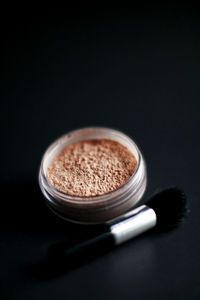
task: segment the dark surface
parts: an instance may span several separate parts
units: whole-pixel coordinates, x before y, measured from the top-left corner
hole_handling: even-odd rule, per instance
[[[28,8],[24,14],[21,9],[2,11],[1,58],[1,108],[0,112],[1,132],[1,208],[0,271],[1,299],[126,299],[200,299],[200,256],[199,216],[200,205],[199,196],[199,167],[200,83],[200,23],[197,9],[186,6],[125,8],[118,7],[94,10],[90,13],[89,6],[78,7],[74,9],[59,13],[45,11],[39,15]],[[146,234],[93,261],[73,270],[59,274],[50,271],[48,266],[44,263],[48,247],[57,241],[71,237],[79,232],[95,230],[66,223],[58,219],[46,208],[38,186],[37,175],[41,157],[46,147],[60,135],[70,130],[89,125],[97,125],[118,128],[134,138],[142,150],[148,166],[148,186],[144,200],[157,190],[171,186],[176,186],[184,190],[190,203],[191,211],[186,223],[171,233],[163,234]]]

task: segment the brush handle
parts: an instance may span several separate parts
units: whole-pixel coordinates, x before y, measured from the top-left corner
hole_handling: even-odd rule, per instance
[[[77,237],[69,243],[69,241],[65,241],[51,246],[49,250],[49,258],[51,262],[61,263],[62,264],[66,263],[68,265],[79,264],[97,257],[107,252],[114,247],[131,239],[153,227],[156,225],[156,215],[153,209],[145,205],[139,207],[124,215],[125,218],[120,217],[111,222],[107,228],[93,236],[89,238],[83,236],[80,238]]]
[[[102,232],[91,237],[87,239],[81,238],[77,238],[70,242],[66,241],[54,244],[49,249],[48,257],[50,261],[63,264],[70,266],[83,263],[102,255],[107,252],[115,246],[115,240],[108,227],[107,231]]]

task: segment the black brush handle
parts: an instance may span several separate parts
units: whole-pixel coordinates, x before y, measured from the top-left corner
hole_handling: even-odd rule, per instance
[[[75,235],[74,241],[65,241],[51,246],[49,250],[49,257],[50,261],[58,265],[64,265],[71,266],[83,263],[104,254],[114,247],[123,243],[150,229],[156,225],[156,215],[153,209],[145,205],[143,205],[126,214],[125,218],[115,221],[103,230],[88,238],[83,234],[81,238]]]
[[[108,230],[92,236],[92,237],[85,239],[83,235],[80,239],[77,237],[70,241],[66,241],[54,244],[49,248],[48,258],[51,263],[62,264],[60,265],[71,267],[87,262],[93,259],[106,253],[115,246],[115,242],[114,238],[109,229]]]

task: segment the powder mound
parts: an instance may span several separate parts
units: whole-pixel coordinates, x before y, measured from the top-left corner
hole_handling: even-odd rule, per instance
[[[134,155],[124,146],[118,142],[107,139],[95,139],[93,140],[81,141],[70,145],[60,152],[51,163],[47,171],[47,178],[51,184],[59,190],[70,195],[81,196],[87,197],[101,195],[113,191],[125,183],[129,179],[136,169],[137,165],[137,161]]]

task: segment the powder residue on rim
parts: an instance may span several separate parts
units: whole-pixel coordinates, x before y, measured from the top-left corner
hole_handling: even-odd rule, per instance
[[[57,155],[48,168],[47,173],[47,178],[51,184],[59,190],[70,195],[87,197],[101,195],[113,191],[125,183],[131,176],[137,168],[137,161],[134,155],[126,147],[119,143],[119,142],[107,139],[96,139],[92,140],[82,141],[69,145]]]

